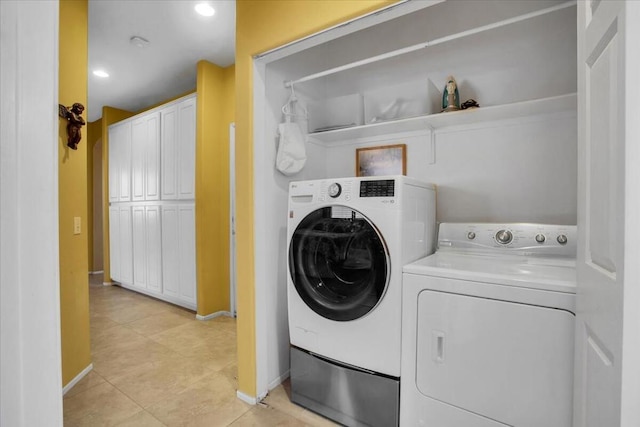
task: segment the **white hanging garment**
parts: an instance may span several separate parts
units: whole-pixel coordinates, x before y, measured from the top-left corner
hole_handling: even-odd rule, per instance
[[[282,108],[283,115],[286,121],[279,125],[279,142],[276,159],[276,169],[286,176],[293,175],[301,171],[306,162],[306,158],[305,137],[300,126],[295,120],[300,119],[307,120],[307,112],[303,105],[298,102],[293,85],[291,87],[291,94],[287,102]]]
[[[276,167],[278,171],[287,176],[293,175],[299,172],[304,167],[306,160],[305,138],[298,124],[294,122],[285,122],[278,125],[279,133],[279,142],[276,159]]]

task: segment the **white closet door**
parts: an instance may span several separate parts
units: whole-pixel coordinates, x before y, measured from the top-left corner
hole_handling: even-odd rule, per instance
[[[145,209],[145,229],[146,239],[145,243],[146,249],[146,264],[147,268],[146,275],[146,285],[148,290],[159,293],[162,293],[162,250],[160,206],[147,206]]]
[[[158,200],[160,197],[160,185],[159,181],[160,165],[160,113],[156,112],[146,116],[146,125],[147,132],[146,136],[145,157],[145,173],[144,177],[145,187],[145,200]]]
[[[160,139],[161,147],[161,188],[163,200],[177,199],[177,174],[176,170],[177,166],[177,107],[173,105],[160,111],[161,117],[161,135]]]
[[[134,201],[145,201],[145,161],[147,141],[147,121],[146,117],[140,117],[132,122],[131,141],[131,185],[132,189],[131,199]]]
[[[163,286],[162,293],[170,297],[179,298],[179,263],[178,230],[178,205],[166,205],[162,207],[162,219],[161,224],[162,234],[161,238],[162,242],[162,264]]]
[[[120,229],[119,231],[120,218],[119,207],[115,206],[111,206],[109,209],[109,237],[110,259],[110,275],[112,280],[119,282],[121,276],[120,253]]]
[[[132,217],[133,267],[133,285],[140,288],[146,288],[147,279],[146,274],[146,254],[147,250],[146,245],[145,216],[145,206],[134,206],[132,209]]]
[[[178,178],[178,199],[195,199],[195,160],[196,138],[196,102],[195,98],[190,98],[178,104],[178,142],[177,147],[178,157],[178,164],[177,168]]]
[[[578,145],[578,197],[577,310],[574,427],[615,426],[640,426],[640,357],[640,317],[638,313],[638,285],[640,281],[638,231],[640,200],[638,196],[638,141],[640,137],[637,109],[639,86],[640,55],[637,45],[640,32],[640,5],[634,1],[592,1],[578,3]]]
[[[179,268],[180,298],[188,302],[196,303],[196,264],[195,260],[196,254],[195,227],[195,205],[190,205],[180,205],[178,213],[178,223],[179,229],[178,233],[179,243]]]
[[[132,259],[133,253],[132,234],[131,207],[119,207],[119,244],[120,268],[120,282],[131,285],[133,283],[133,266]]]

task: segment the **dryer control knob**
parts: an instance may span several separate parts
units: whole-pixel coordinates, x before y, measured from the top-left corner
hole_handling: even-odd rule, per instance
[[[475,239],[476,235],[475,232],[471,231],[469,233],[468,231],[467,237],[470,241],[471,240]]]
[[[545,242],[546,238],[543,234],[537,234],[535,237],[536,242],[541,244]]]
[[[330,197],[334,198],[338,197],[341,193],[342,192],[342,188],[340,184],[338,183],[334,183],[330,185],[328,189],[328,193]]]
[[[566,235],[562,234],[560,235],[558,235],[557,240],[558,243],[562,245],[566,244],[568,240]]]
[[[497,242],[501,244],[505,244],[505,245],[509,243],[513,240],[513,235],[511,231],[507,230],[501,230],[496,233],[495,238]]]

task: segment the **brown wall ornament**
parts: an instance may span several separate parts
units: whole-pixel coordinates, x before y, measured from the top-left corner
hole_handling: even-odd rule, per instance
[[[67,130],[68,140],[66,145],[75,150],[77,150],[77,146],[81,139],[81,127],[86,124],[85,120],[81,116],[85,108],[81,103],[74,103],[72,107],[66,107],[59,103],[59,116],[67,120],[68,121]]]

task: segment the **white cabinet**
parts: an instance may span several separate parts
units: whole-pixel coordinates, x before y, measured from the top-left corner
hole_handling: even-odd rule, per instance
[[[165,108],[160,111],[161,119],[161,195],[163,200],[177,199],[177,157],[178,153],[177,138],[177,108],[174,104]]]
[[[121,274],[119,240],[120,242],[119,219],[119,206],[111,206],[109,209],[109,226],[110,260],[110,275],[113,280],[120,281]]]
[[[131,199],[134,201],[155,200],[159,200],[160,138],[160,113],[156,112],[149,114],[145,114],[133,121],[131,125],[131,188]]]
[[[195,190],[196,104],[195,95],[190,95],[110,126],[109,131],[109,193],[111,278],[125,287],[196,310],[195,227]]]
[[[116,281],[123,283],[131,283],[133,278],[132,251],[132,233],[131,208],[127,206],[111,206],[109,210],[110,218],[110,230],[109,234],[110,242],[110,252],[111,278]]]
[[[162,293],[162,272],[160,210],[160,206],[135,206],[132,208],[133,234],[133,286],[154,293]]]
[[[162,199],[167,200],[173,200],[178,199],[187,200],[195,198],[195,158],[196,136],[196,97],[191,97],[170,106],[164,108],[160,111],[161,119],[161,135],[162,169],[161,179]]]
[[[180,301],[195,305],[196,300],[195,223],[195,204],[175,204],[162,206],[162,260],[163,288],[165,294]]]
[[[177,105],[178,111],[178,163],[177,174],[178,182],[177,186],[179,199],[195,199],[195,160],[196,138],[196,106],[195,97],[182,102]]]
[[[109,129],[109,198],[110,202],[120,202],[129,201],[131,197],[131,125],[130,121],[113,125]]]

